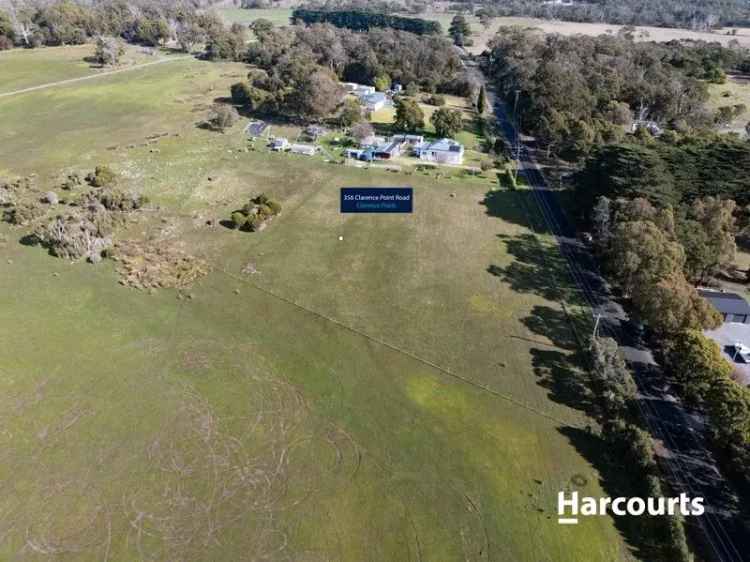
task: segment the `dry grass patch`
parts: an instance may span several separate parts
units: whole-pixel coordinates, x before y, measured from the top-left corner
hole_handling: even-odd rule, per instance
[[[142,242],[131,240],[125,240],[115,243],[112,258],[118,263],[116,268],[120,276],[120,283],[137,289],[177,288],[182,289],[190,287],[195,281],[209,273],[209,265],[200,258],[191,255],[177,247],[175,244],[157,240]]]

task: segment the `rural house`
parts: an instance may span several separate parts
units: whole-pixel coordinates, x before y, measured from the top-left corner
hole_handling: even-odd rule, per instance
[[[446,164],[458,165],[463,164],[464,146],[452,139],[445,138],[430,142],[424,142],[414,147],[414,153],[422,160]]]
[[[376,111],[384,107],[388,101],[386,95],[381,92],[375,92],[360,97],[360,103],[369,111]]]

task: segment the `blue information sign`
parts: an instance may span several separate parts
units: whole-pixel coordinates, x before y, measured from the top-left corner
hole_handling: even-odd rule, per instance
[[[341,195],[340,208],[342,213],[411,213],[413,209],[413,188],[396,188],[374,187],[369,188],[357,187],[341,188]]]

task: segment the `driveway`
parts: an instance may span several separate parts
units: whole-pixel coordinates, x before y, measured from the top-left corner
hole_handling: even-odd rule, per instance
[[[719,344],[725,356],[735,368],[735,372],[739,374],[741,383],[750,386],[750,364],[744,362],[738,357],[736,361],[731,360],[733,351],[731,347],[735,343],[741,343],[750,348],[750,324],[732,323],[726,323],[717,329],[708,331],[704,334]]]

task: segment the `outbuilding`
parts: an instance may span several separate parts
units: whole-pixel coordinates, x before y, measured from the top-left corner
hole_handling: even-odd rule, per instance
[[[725,323],[733,323],[750,324],[750,306],[743,297],[735,293],[704,289],[700,289],[699,294],[713,305],[723,317]]]
[[[300,144],[291,144],[289,148],[290,152],[297,154],[300,154],[310,156],[314,155],[318,148],[312,145]]]

